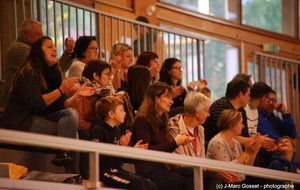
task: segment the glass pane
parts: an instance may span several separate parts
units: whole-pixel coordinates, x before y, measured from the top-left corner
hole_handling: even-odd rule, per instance
[[[173,4],[187,9],[201,13],[232,21],[237,22],[238,22],[238,0],[159,0],[162,2]]]
[[[263,29],[279,33],[288,35],[293,36],[295,35],[294,30],[294,0],[242,0],[242,22],[243,24]]]
[[[217,99],[225,96],[226,86],[229,81],[239,72],[239,58],[238,51],[239,53],[238,47],[233,46],[229,44],[223,42],[212,40],[207,40],[204,45],[205,51],[205,66],[204,64],[205,72],[205,78],[208,82],[208,87],[212,90],[212,95],[211,100],[213,101]]]

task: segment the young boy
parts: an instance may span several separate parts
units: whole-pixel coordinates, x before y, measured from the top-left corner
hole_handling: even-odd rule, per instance
[[[91,132],[91,140],[94,141],[113,144],[120,145],[120,131],[116,126],[123,123],[126,114],[123,105],[123,101],[119,98],[111,96],[107,96],[99,100],[96,104],[96,112],[98,120],[93,124]],[[148,180],[144,178],[140,177],[121,168],[123,164],[122,159],[118,157],[104,156],[100,156],[100,180],[105,184],[112,187],[125,189],[140,190],[155,190],[156,188],[155,184]],[[147,149],[148,145],[146,144],[141,144],[141,140],[133,147]],[[128,135],[124,138],[129,138],[124,142],[128,142],[130,140],[130,135]]]

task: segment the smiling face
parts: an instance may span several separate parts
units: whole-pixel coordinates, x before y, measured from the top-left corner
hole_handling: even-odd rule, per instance
[[[49,66],[51,66],[57,63],[58,62],[57,55],[57,50],[55,45],[52,40],[48,39],[45,39],[43,42],[42,49],[44,56],[44,58],[46,62]]]
[[[277,143],[278,148],[277,150],[282,153],[291,153],[295,152],[295,149],[293,144],[290,139],[286,138],[281,138],[278,143],[278,145]]]
[[[109,68],[105,68],[107,69],[104,69],[101,75],[102,76],[100,76],[95,73],[94,74],[94,80],[99,84],[101,85],[99,86],[105,87],[110,84],[109,83],[111,80],[111,76],[112,78],[111,72]]]
[[[87,63],[92,60],[94,60],[98,58],[99,49],[98,46],[97,42],[94,40],[92,40],[89,45],[85,52],[82,54],[85,56],[84,60],[85,58],[84,62]]]
[[[170,110],[171,105],[173,104],[172,95],[173,94],[169,93],[167,91],[159,97],[156,97],[156,100],[158,112],[159,113],[161,114],[165,112],[169,112]]]

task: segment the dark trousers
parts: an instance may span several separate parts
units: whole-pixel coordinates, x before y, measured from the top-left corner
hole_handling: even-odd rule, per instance
[[[222,183],[222,181],[220,177],[216,172],[208,171],[203,171],[203,186],[205,190],[215,189],[217,185]],[[176,173],[180,175],[185,176],[186,180],[186,189],[189,190],[193,190],[194,188],[194,173],[192,168],[188,168],[182,167],[180,168],[178,168],[170,170],[172,172]]]
[[[146,170],[142,173],[144,174],[143,176],[150,179],[152,182],[156,184],[158,190],[184,190],[189,190],[186,188],[190,185],[187,185],[189,182],[185,176],[175,172],[169,171],[166,168],[158,166],[151,166],[147,168],[144,169]]]
[[[83,179],[89,179],[89,157],[88,153],[80,152],[79,164],[80,174],[81,175]],[[89,140],[89,130],[88,130],[80,129],[82,130],[78,130],[79,138],[79,139],[84,140]]]
[[[137,190],[155,190],[157,189],[155,184],[148,179],[146,179],[135,174],[129,172],[122,169],[112,169],[108,171],[107,171],[102,174],[101,175],[100,180],[106,185],[107,185],[111,187],[124,189]]]

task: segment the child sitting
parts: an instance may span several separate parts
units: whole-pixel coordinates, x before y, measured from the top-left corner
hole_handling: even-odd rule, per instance
[[[125,114],[126,116],[123,105],[123,101],[119,98],[111,96],[107,96],[99,100],[96,104],[96,110],[97,120],[92,126],[91,133],[91,140],[94,141],[107,143],[119,145],[128,145],[129,139],[130,141],[130,136],[127,136],[127,140],[120,141],[120,131],[117,126],[118,125],[124,122]],[[156,189],[156,186],[151,181],[141,177],[122,169],[123,162],[121,158],[117,157],[105,156],[100,156],[100,180],[106,185],[117,188],[138,190],[151,189]],[[139,148],[147,149],[149,144],[141,144],[141,140],[136,143],[134,147]]]

